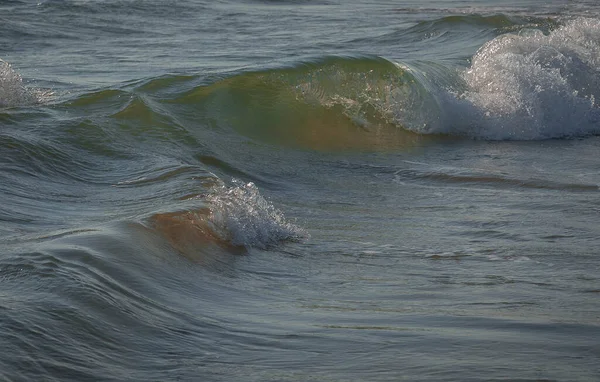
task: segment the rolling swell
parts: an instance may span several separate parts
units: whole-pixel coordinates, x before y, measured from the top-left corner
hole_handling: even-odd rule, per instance
[[[253,203],[216,202],[211,178],[221,184],[233,176],[263,186],[273,182],[246,162],[230,146],[242,147],[250,140],[277,146],[324,150],[374,150],[407,148],[445,135],[494,140],[530,140],[583,136],[600,133],[600,114],[597,101],[600,87],[600,25],[597,19],[581,18],[553,23],[537,19],[474,15],[446,17],[416,25],[407,32],[415,35],[473,26],[501,33],[480,47],[467,68],[436,61],[399,62],[376,56],[345,57],[339,56],[302,61],[290,66],[217,75],[170,75],[133,82],[69,97],[66,101],[46,105],[48,94],[25,86],[20,75],[4,61],[0,62],[0,117],[5,124],[0,136],[4,170],[0,175],[6,206],[0,218],[11,224],[2,229],[6,237],[18,237],[37,224],[67,231],[82,222],[136,221],[152,215],[159,216],[144,222],[184,254],[191,245],[176,243],[173,226],[179,226],[184,243],[208,240],[209,245],[266,248],[278,242],[303,237],[268,208],[263,208],[261,223],[252,223],[250,218],[231,218],[233,209],[251,215],[244,207]],[[240,193],[242,201],[259,192],[254,187],[234,185],[221,194]],[[214,195],[193,205],[186,204],[187,195]],[[59,214],[49,212],[66,203],[74,207],[60,209]],[[29,192],[34,182],[40,193]],[[210,223],[196,225],[197,217]],[[528,183],[523,186],[555,187]],[[51,115],[54,125],[45,126]],[[210,204],[217,209],[202,210]],[[227,216],[216,217],[224,210]]]
[[[213,128],[231,130],[246,136],[271,143],[321,149],[407,147],[423,140],[425,136],[441,134],[492,140],[535,140],[592,135],[600,133],[600,114],[597,104],[599,75],[600,49],[597,43],[600,29],[597,19],[581,18],[560,22],[553,20],[499,16],[453,16],[413,27],[413,35],[433,33],[455,25],[484,24],[497,35],[481,46],[467,67],[435,61],[416,60],[397,62],[379,57],[331,57],[299,63],[290,67],[240,73],[186,90],[170,99],[167,107],[181,107]]]
[[[401,62],[375,56],[344,57],[336,56],[298,62],[292,66],[230,73],[225,76],[164,76],[117,89],[106,89],[80,96],[61,105],[66,110],[97,111],[116,122],[131,135],[145,139],[200,144],[208,134],[199,130],[237,134],[271,144],[323,150],[350,149],[386,149],[412,146],[431,135],[442,134],[494,140],[532,140],[591,135],[600,132],[597,102],[598,97],[600,50],[597,43],[600,29],[598,19],[583,18],[561,21],[501,15],[487,16],[471,15],[466,16],[450,16],[422,23],[387,38],[448,39],[444,45],[460,38],[461,28],[471,28],[492,33],[471,59],[469,67],[432,60],[409,60]],[[24,87],[19,75],[2,61],[3,78],[0,82],[0,103],[6,107],[41,103],[47,95]]]
[[[160,247],[147,236],[140,236],[133,227],[119,227],[119,233],[107,230],[71,235],[54,240],[30,252],[4,256],[0,263],[0,280],[6,289],[0,293],[0,313],[0,323],[4,329],[0,335],[5,353],[0,362],[0,375],[11,380],[48,379],[49,374],[63,380],[87,380],[101,378],[110,380],[141,379],[151,370],[167,379],[179,370],[184,353],[202,358],[207,355],[202,349],[210,348],[211,334],[220,331],[208,314],[192,314],[189,307],[194,307],[187,294],[177,266],[165,269]],[[166,290],[179,290],[178,302],[168,298],[164,294]],[[205,291],[219,287],[213,283],[204,282]],[[122,234],[144,239],[137,243]]]
[[[31,178],[43,176],[41,184],[47,201],[54,203],[85,201],[87,210],[64,211],[64,221],[91,214],[107,220],[134,219],[153,214],[197,213],[196,206],[186,209],[175,202],[201,189],[207,195],[213,191],[198,179],[238,177],[264,184],[269,182],[230,153],[224,156],[217,146],[224,141],[229,145],[245,144],[249,139],[269,144],[322,150],[357,149],[373,150],[407,148],[442,134],[494,140],[531,140],[599,134],[600,115],[597,102],[600,64],[600,25],[597,19],[582,18],[555,24],[502,16],[451,16],[416,26],[425,31],[472,23],[489,28],[510,28],[512,33],[503,33],[484,44],[473,57],[469,67],[453,67],[440,62],[426,61],[396,62],[380,57],[328,57],[277,68],[231,73],[225,76],[166,76],[90,92],[53,105],[44,105],[38,93],[25,87],[19,74],[2,61],[1,101],[5,107],[36,105],[37,109],[22,114],[6,108],[1,115],[8,124],[0,137],[0,147],[5,154],[4,185],[14,184],[8,197],[12,206],[36,206],[41,200],[28,194]],[[260,229],[252,234],[255,238],[241,239],[231,232],[246,232],[222,222],[208,234],[238,246],[270,247],[272,239],[260,239]],[[40,128],[33,132],[10,131],[10,126],[41,119],[51,113],[59,119],[52,138],[47,140],[48,132]],[[156,224],[160,231],[169,231],[168,225],[195,226],[184,216],[167,215]],[[118,208],[107,207],[125,187],[132,196]],[[28,224],[36,220],[36,214],[21,215],[9,209],[10,219]],[[168,195],[175,201],[164,210],[155,204]],[[278,215],[266,213],[264,220],[278,222]],[[73,192],[65,192],[64,184],[77,184]],[[238,190],[252,194],[252,188],[233,186]],[[175,193],[166,184],[170,182],[177,184]],[[41,217],[47,211],[37,211]]]
[[[418,124],[419,113],[429,108],[423,107],[428,95],[407,69],[382,58],[356,58],[330,57],[285,68],[242,73],[204,85],[198,86],[168,101],[167,107],[185,108],[180,114],[189,115],[211,127],[221,130],[232,130],[243,135],[270,143],[317,149],[400,147],[412,144],[420,138],[401,127],[402,123]]]

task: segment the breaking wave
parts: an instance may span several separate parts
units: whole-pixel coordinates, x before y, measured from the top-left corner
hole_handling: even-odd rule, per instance
[[[508,139],[524,140],[582,136],[600,133],[600,110],[598,106],[600,91],[600,19],[575,19],[547,34],[535,29],[522,30],[517,34],[502,35],[485,44],[472,59],[471,66],[462,74],[467,87],[458,97],[462,102],[448,102],[457,107],[452,119],[458,122],[455,126],[448,126],[448,132],[470,135],[474,137],[499,140]]]
[[[254,183],[245,183],[235,179],[232,186],[219,185],[207,198],[210,211],[209,219],[216,229],[220,236],[237,246],[256,247],[264,249],[283,241],[297,241],[307,237],[307,233],[296,225],[287,222],[282,212],[262,196]]]
[[[193,256],[195,252],[202,251],[202,247],[216,247],[235,252],[252,247],[262,249],[268,249],[280,243],[288,241],[299,241],[307,238],[308,234],[301,228],[287,221],[283,213],[262,196],[254,183],[246,183],[234,179],[230,187],[220,182],[206,195],[192,198],[201,202],[203,207],[177,212],[155,214],[150,219],[150,225],[171,243],[174,248],[187,255]]]
[[[378,56],[335,56],[303,61],[286,67],[231,73],[225,76],[209,78],[201,76],[168,76],[141,81],[134,89],[103,89],[62,104],[66,108],[88,108],[106,101],[106,97],[117,94],[118,102],[130,99],[116,114],[112,109],[106,112],[111,119],[125,118],[168,128],[173,126],[194,136],[197,128],[231,132],[272,144],[314,149],[382,149],[414,146],[425,139],[445,135],[492,140],[538,140],[600,134],[600,20],[591,18],[546,22],[538,19],[470,16],[447,18],[424,26],[428,35],[447,28],[446,23],[486,23],[498,34],[478,49],[467,66],[429,60],[396,61]],[[0,106],[7,107],[36,104],[47,98],[49,93],[25,87],[21,78],[6,62],[0,60]]]
[[[472,58],[468,67],[452,66],[432,61],[397,62],[380,57],[330,57],[283,68],[237,74],[193,89],[178,96],[169,102],[194,107],[196,116],[211,124],[270,142],[306,146],[314,148],[351,147],[397,147],[411,145],[426,136],[441,134],[493,140],[535,140],[592,135],[600,133],[600,110],[598,106],[600,83],[600,19],[578,18],[562,23],[530,23],[519,26],[510,24],[510,32],[501,34],[481,46]]]

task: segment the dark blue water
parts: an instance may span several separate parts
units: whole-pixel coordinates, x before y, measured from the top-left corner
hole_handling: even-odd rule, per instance
[[[600,379],[600,224],[600,108],[600,7],[593,1],[428,1],[424,2],[358,1],[29,1],[0,1],[0,214],[0,380],[12,381],[594,381]]]

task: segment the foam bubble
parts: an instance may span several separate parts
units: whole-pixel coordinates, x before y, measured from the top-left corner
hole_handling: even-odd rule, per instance
[[[231,187],[223,185],[217,186],[207,198],[210,211],[209,219],[221,236],[232,244],[249,247],[255,247],[264,249],[272,246],[282,241],[296,241],[304,239],[308,236],[304,230],[286,221],[283,213],[262,197],[254,183],[245,183],[234,179]]]
[[[536,30],[525,30],[518,34],[506,34],[493,39],[480,48],[472,60],[471,66],[463,74],[466,90],[447,98],[447,108],[452,126],[444,125],[445,132],[472,136],[487,139],[505,139],[528,140],[590,135],[600,133],[600,20],[579,18],[569,22],[546,35]]]

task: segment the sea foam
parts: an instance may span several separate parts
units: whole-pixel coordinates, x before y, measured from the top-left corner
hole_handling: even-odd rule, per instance
[[[546,34],[538,30],[524,30],[517,34],[501,35],[482,46],[472,59],[471,66],[464,71],[465,90],[448,97],[445,106],[449,119],[444,132],[495,140],[531,140],[600,134],[600,111],[598,103],[600,99],[600,19],[577,18]]]
[[[26,87],[20,74],[13,69],[10,64],[0,59],[0,107],[6,107],[25,106],[42,102],[51,95],[51,92]]]

